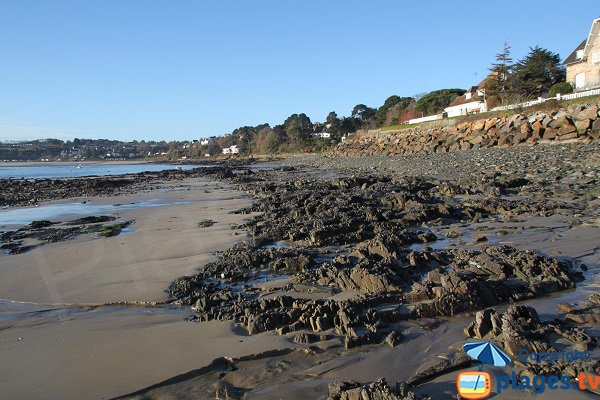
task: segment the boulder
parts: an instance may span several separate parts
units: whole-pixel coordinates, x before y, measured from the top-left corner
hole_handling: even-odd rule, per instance
[[[562,141],[565,140],[569,140],[578,138],[580,134],[576,131],[570,133],[561,135],[557,139]]]
[[[487,310],[480,311],[476,313],[475,321],[473,322],[472,335],[478,338],[482,338],[492,331],[492,317],[495,313],[495,311],[491,309],[485,309]]]
[[[596,106],[587,106],[587,107],[577,114],[576,119],[579,120],[586,120],[584,119],[594,120],[598,118],[598,107]]]
[[[541,121],[535,121],[532,126],[533,132],[534,134],[538,134],[539,135],[543,132],[544,126]]]
[[[498,122],[498,119],[496,118],[491,118],[493,119],[488,119],[485,123],[484,129],[488,132],[491,128],[495,127]]]
[[[418,396],[413,392],[408,389],[407,385],[401,383],[398,385],[401,390],[394,390],[388,385],[384,378],[382,378],[368,385],[362,385],[354,381],[329,383],[328,388],[328,396],[325,400],[406,400],[429,399]]]
[[[388,334],[385,340],[385,343],[392,348],[397,346],[398,344],[402,342],[404,338],[402,334],[395,330]]]
[[[309,344],[328,339],[325,335],[320,335],[309,333],[304,332],[295,335],[293,340],[295,343],[302,344]]]
[[[584,132],[591,127],[592,123],[592,120],[588,119],[579,119],[575,121],[575,125],[576,129],[580,132]]]
[[[565,135],[575,132],[577,132],[577,127],[574,125],[570,123],[562,125],[558,128],[557,135],[558,137]]]
[[[520,133],[524,134],[528,134],[528,133],[532,132],[532,129],[529,123],[527,121],[520,126]]]
[[[548,140],[553,140],[556,138],[558,130],[557,129],[548,127],[549,128],[546,128],[542,136],[543,139]]]

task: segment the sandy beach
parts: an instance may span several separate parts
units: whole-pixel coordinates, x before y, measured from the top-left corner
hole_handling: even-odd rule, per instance
[[[91,204],[108,204],[136,202],[149,198],[158,199],[170,205],[126,211],[118,215],[121,219],[136,220],[131,233],[109,238],[85,238],[48,245],[24,254],[2,257],[0,276],[1,311],[0,330],[1,378],[2,398],[89,399],[109,398],[135,390],[202,366],[223,355],[234,357],[256,353],[285,345],[283,339],[272,334],[241,336],[233,331],[231,322],[190,323],[184,320],[190,311],[178,307],[156,308],[134,307],[84,307],[80,306],[125,302],[164,302],[167,298],[165,290],[173,279],[194,272],[197,267],[215,259],[214,251],[224,250],[247,236],[244,231],[232,229],[250,216],[231,213],[250,204],[248,196],[226,184],[202,179],[193,179],[168,189],[128,196],[86,199]],[[198,222],[205,219],[215,220],[214,226],[199,228]]]
[[[248,206],[252,201],[247,196],[225,185],[204,180],[190,180],[186,185],[160,191],[120,197],[85,199],[89,205],[139,202],[150,198],[162,202],[165,206],[135,209],[116,213],[122,220],[135,220],[131,234],[101,239],[84,239],[47,245],[35,251],[2,259],[3,268],[0,274],[0,291],[2,298],[17,301],[51,304],[78,304],[118,302],[160,302],[166,300],[165,290],[171,281],[179,276],[193,273],[196,268],[214,259],[213,252],[226,249],[235,243],[246,238],[246,232],[231,229],[242,223],[247,216],[232,214],[235,210]],[[217,224],[206,228],[199,228],[198,223],[205,219],[215,220]],[[68,202],[76,202],[84,199],[72,199]]]

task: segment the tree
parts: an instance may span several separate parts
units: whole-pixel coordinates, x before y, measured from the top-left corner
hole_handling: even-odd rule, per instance
[[[345,117],[341,119],[340,130],[340,135],[344,135],[355,131],[360,128],[360,120],[354,117]]]
[[[432,91],[419,99],[416,104],[416,109],[426,115],[432,115],[441,112],[454,100],[466,91],[463,89],[442,89],[440,90]]]
[[[392,95],[386,99],[384,103],[377,111],[375,115],[375,124],[378,128],[385,124],[387,117],[389,111],[396,106],[401,110],[406,110],[408,106],[416,100],[412,97],[400,97],[396,95]]]
[[[282,139],[278,133],[269,127],[267,126],[261,129],[253,138],[251,145],[253,152],[257,154],[268,154],[276,152],[282,141]]]
[[[517,93],[527,98],[536,98],[548,93],[551,87],[555,84],[564,81],[566,76],[565,69],[561,64],[559,55],[548,50],[537,46],[531,48],[527,56],[518,62],[514,68],[512,83],[513,90]]]
[[[335,112],[331,111],[327,116],[325,123],[325,131],[331,133],[334,140],[340,140],[342,135],[341,130],[341,121]]]
[[[376,111],[374,108],[371,108],[363,104],[359,104],[354,107],[352,111],[351,116],[359,120],[362,126],[367,124],[374,118]]]
[[[300,150],[305,147],[310,136],[313,130],[313,125],[309,117],[303,113],[301,114],[293,114],[287,118],[283,125],[283,129],[285,132],[290,150]]]
[[[496,54],[496,63],[493,63],[490,69],[491,73],[485,84],[486,96],[498,96],[502,101],[506,101],[512,94],[510,82],[511,82],[511,77],[513,66],[513,60],[510,53],[511,46],[506,42],[504,42],[503,52]]]
[[[243,126],[232,131],[231,136],[235,138],[239,138],[238,143],[239,149],[241,153],[247,153],[250,148],[250,143],[253,137],[257,132],[255,128],[250,126]]]

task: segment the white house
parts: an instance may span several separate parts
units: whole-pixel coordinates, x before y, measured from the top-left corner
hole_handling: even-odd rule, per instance
[[[325,132],[320,132],[319,133],[315,133],[314,132],[313,137],[323,138],[326,139],[331,138],[331,133]]]
[[[484,88],[484,79],[477,87],[473,86],[465,93],[457,98],[447,107],[444,110],[448,117],[453,117],[488,111],[484,98],[485,89]]]
[[[207,139],[202,139],[200,142],[201,145],[204,146],[209,144],[209,140]]]
[[[223,149],[222,152],[224,154],[238,154],[240,153],[240,149],[236,146],[238,145],[234,145]]]

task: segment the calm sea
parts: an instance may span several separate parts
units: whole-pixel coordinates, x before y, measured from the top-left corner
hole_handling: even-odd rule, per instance
[[[107,164],[99,163],[97,164],[83,164],[79,169],[77,164],[72,164],[56,165],[56,164],[28,166],[2,166],[0,163],[0,178],[65,178],[87,176],[98,176],[117,175],[150,171],[159,171],[178,168],[174,165],[164,164]],[[193,169],[198,166],[187,165],[179,167],[185,170]]]

